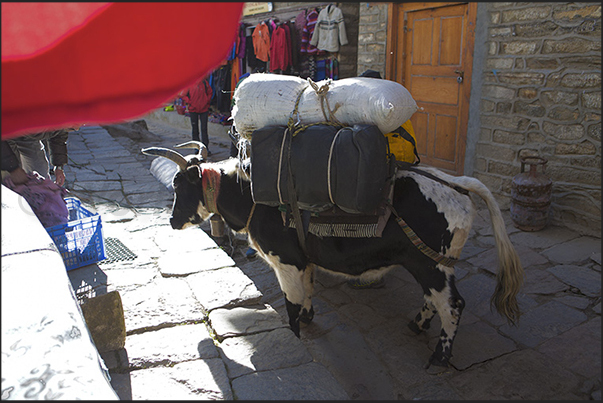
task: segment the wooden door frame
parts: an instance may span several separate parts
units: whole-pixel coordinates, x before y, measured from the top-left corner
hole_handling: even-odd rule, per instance
[[[463,4],[467,4],[468,8],[467,13],[467,38],[463,52],[464,58],[470,56],[470,62],[464,63],[464,85],[469,89],[463,92],[463,98],[460,102],[467,107],[467,110],[462,109],[461,121],[461,128],[465,133],[465,144],[466,142],[469,114],[473,62],[477,13],[477,2],[416,2],[412,3],[388,3],[388,18],[386,48],[385,78],[394,81],[402,83],[404,76],[404,69],[407,55],[404,38],[405,21],[398,21],[399,11],[408,12]],[[464,169],[466,143],[458,157],[461,167],[456,174],[462,174]],[[399,59],[396,53],[398,49],[402,49],[402,54]],[[399,47],[398,40],[403,42]],[[395,62],[400,61],[398,65]]]

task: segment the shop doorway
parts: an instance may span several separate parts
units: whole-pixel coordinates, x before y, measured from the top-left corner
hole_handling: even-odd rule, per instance
[[[399,82],[409,90],[420,108],[411,119],[417,139],[417,147],[421,159],[421,163],[438,168],[455,175],[463,175],[468,118],[477,3],[392,3],[389,8],[386,78]]]

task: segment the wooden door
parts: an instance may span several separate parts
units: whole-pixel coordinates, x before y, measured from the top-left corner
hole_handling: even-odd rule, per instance
[[[390,58],[386,77],[401,83],[409,90],[420,109],[410,118],[417,138],[417,146],[422,164],[433,166],[453,174],[463,174],[464,163],[473,52],[476,3],[401,3],[389,8],[396,14],[391,20],[395,26],[389,31],[395,37],[390,39]]]

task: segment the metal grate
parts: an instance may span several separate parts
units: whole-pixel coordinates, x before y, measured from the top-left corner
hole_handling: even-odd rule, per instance
[[[111,263],[119,261],[128,261],[136,259],[137,255],[124,245],[119,239],[115,238],[107,237],[105,240],[105,251],[107,256],[105,260],[99,262],[99,264]]]

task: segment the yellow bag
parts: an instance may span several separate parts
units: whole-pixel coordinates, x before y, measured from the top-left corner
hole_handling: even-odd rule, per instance
[[[418,164],[420,161],[416,148],[416,137],[410,120],[407,120],[404,124],[392,132],[385,134],[389,144],[390,152],[394,154],[397,161],[402,161],[414,164]]]

